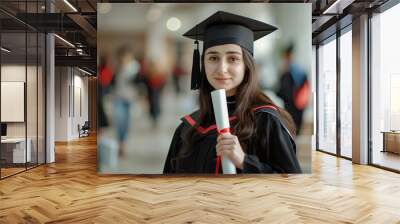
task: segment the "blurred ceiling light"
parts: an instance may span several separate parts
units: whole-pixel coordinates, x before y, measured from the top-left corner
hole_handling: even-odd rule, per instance
[[[101,14],[106,14],[110,12],[112,7],[111,3],[98,3],[97,8],[98,12]]]
[[[41,10],[45,11],[44,10],[47,8],[45,7],[47,6],[43,5],[41,6]]]
[[[162,9],[158,6],[157,5],[153,5],[148,11],[146,15],[146,19],[151,22],[155,22],[156,21],[160,18],[162,13]]]
[[[56,34],[53,35],[68,45],[74,48],[75,48],[75,45],[74,45],[65,39],[60,36]]]
[[[67,1],[69,0],[64,0],[64,3],[68,5],[74,12],[78,12],[78,10],[69,2]]]
[[[84,73],[91,76],[93,74],[89,72],[78,67],[78,71],[79,70]]]
[[[178,18],[174,17],[170,17],[172,18],[169,18],[166,24],[167,28],[172,31],[177,31],[181,26],[181,22]]]
[[[10,53],[12,51],[6,48],[2,47],[1,46],[1,51],[3,51],[7,53]]]

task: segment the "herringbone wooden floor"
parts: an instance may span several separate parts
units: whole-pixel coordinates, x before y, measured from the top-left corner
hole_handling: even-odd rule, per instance
[[[0,181],[0,223],[179,223],[374,223],[400,223],[400,175],[368,166],[353,165],[351,162],[318,152],[313,152],[313,174],[286,176],[275,175],[231,177],[172,177],[150,176],[100,176],[96,174],[96,138],[91,137],[66,144],[57,144],[56,163],[40,167],[4,180]]]

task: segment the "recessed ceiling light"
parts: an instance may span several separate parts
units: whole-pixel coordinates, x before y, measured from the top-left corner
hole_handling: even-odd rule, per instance
[[[333,2],[328,8],[324,10],[322,14],[326,15],[329,14],[342,14],[344,9],[354,2],[354,0],[337,0]]]
[[[78,71],[79,70],[84,73],[88,75],[93,75],[91,73],[78,67]]]
[[[78,12],[78,10],[69,2],[67,1],[69,0],[64,0],[64,4],[65,2],[73,11]]]
[[[74,45],[65,39],[60,36],[56,34],[53,35],[68,45],[74,48],[75,48],[75,45]]]
[[[1,51],[3,51],[7,53],[10,53],[12,51],[6,48],[2,47],[1,46]]]

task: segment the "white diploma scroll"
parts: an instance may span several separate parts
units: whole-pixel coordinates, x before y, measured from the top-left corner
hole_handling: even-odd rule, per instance
[[[219,89],[221,90],[216,90],[211,92],[212,101],[213,105],[215,118],[217,126],[217,129],[220,131],[224,129],[229,129],[230,127],[228,111],[227,106],[225,89]],[[233,163],[227,158],[222,157],[222,169],[224,174],[236,174],[236,169]]]

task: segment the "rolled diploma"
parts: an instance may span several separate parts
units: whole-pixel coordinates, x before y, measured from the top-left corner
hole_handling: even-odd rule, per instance
[[[225,89],[219,89],[221,90],[216,90],[211,92],[212,101],[213,105],[215,118],[217,126],[218,131],[228,128],[230,128],[229,118],[227,106]],[[236,168],[233,163],[229,159],[229,158],[222,157],[222,169],[224,174],[236,174]]]

